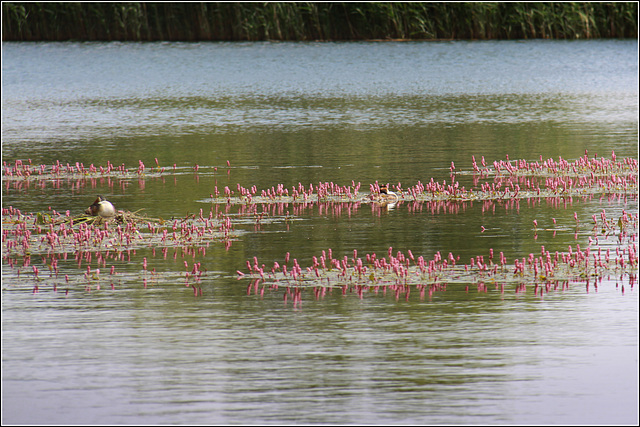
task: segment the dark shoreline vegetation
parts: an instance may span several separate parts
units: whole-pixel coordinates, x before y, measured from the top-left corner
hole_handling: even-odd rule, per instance
[[[55,3],[43,2],[33,3],[3,2],[2,7],[2,41],[254,41],[275,40],[283,41],[392,40],[432,40],[531,39],[535,38],[554,39],[638,38],[638,2],[604,3],[577,2],[547,3],[506,2],[502,3],[378,3],[360,2],[346,3],[282,2],[264,3],[186,3],[182,2],[160,3],[129,2]]]

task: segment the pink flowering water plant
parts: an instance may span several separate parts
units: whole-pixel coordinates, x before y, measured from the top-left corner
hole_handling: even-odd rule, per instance
[[[210,244],[222,244],[228,251],[232,241],[249,232],[238,229],[252,224],[255,232],[268,223],[285,224],[287,229],[304,213],[311,209],[337,217],[354,213],[363,205],[370,205],[373,212],[379,215],[393,206],[405,206],[410,212],[457,213],[468,204],[481,203],[483,211],[495,209],[497,204],[517,209],[521,200],[533,204],[544,201],[558,207],[567,205],[574,198],[599,198],[621,202],[638,199],[638,161],[631,158],[618,159],[614,152],[607,159],[586,154],[573,162],[562,159],[502,160],[489,163],[472,157],[471,168],[464,170],[451,163],[448,179],[417,183],[405,189],[401,183],[392,184],[387,191],[395,193],[393,204],[380,203],[382,183],[373,182],[366,189],[353,179],[349,185],[339,185],[329,181],[288,187],[280,184],[259,190],[256,186],[214,187],[213,192],[198,202],[210,205],[209,213],[190,214],[178,219],[151,218],[136,212],[119,211],[111,218],[51,211],[26,214],[11,206],[2,208],[2,262],[10,267],[18,279],[36,283],[34,290],[40,290],[46,268],[53,288],[81,284],[86,290],[107,286],[142,280],[145,287],[162,280],[184,279],[197,296],[203,294],[199,283],[206,272],[194,258],[204,257]],[[452,253],[444,255],[439,252],[430,257],[390,250],[382,258],[374,253],[333,258],[331,250],[316,255],[305,268],[287,254],[284,261],[267,266],[254,258],[237,272],[239,280],[249,280],[248,291],[260,292],[285,286],[285,298],[299,302],[304,289],[313,289],[316,296],[337,287],[346,292],[364,293],[390,290],[408,296],[412,286],[420,295],[445,290],[447,285],[477,286],[481,291],[492,285],[501,291],[511,285],[518,293],[532,285],[536,294],[567,285],[573,281],[596,282],[607,276],[627,276],[630,284],[634,283],[638,265],[637,216],[624,211],[614,219],[603,212],[592,216],[593,226],[587,247],[570,246],[563,252],[549,252],[542,244],[539,253],[511,260],[492,250],[464,261]],[[33,165],[30,161],[17,161],[13,164],[4,163],[3,180],[7,189],[24,186],[69,185],[78,188],[88,181],[105,180],[109,186],[135,178],[140,182],[170,174],[217,174],[218,166],[164,167],[155,158],[155,167],[147,168],[141,160],[135,169],[109,163],[105,166],[74,164]],[[129,263],[143,247],[164,258],[192,256],[195,261],[183,271],[160,273],[149,267],[146,256],[139,272],[114,271],[116,263]],[[77,262],[77,272],[59,276],[59,263]],[[534,219],[532,225],[534,238],[548,228]],[[579,226],[589,221],[575,214],[576,240]],[[32,264],[33,257],[42,257],[42,263]],[[560,229],[553,218],[553,233]],[[227,174],[232,165],[226,161]]]
[[[528,286],[534,287],[534,294],[541,295],[557,289],[565,289],[572,282],[592,283],[597,288],[599,281],[606,277],[628,278],[631,288],[635,283],[638,267],[638,246],[637,242],[638,214],[630,215],[624,211],[617,220],[607,219],[604,209],[599,222],[594,215],[593,234],[597,239],[589,238],[589,245],[583,249],[578,243],[562,252],[551,252],[541,245],[539,253],[530,253],[526,256],[509,261],[502,252],[496,253],[490,248],[487,254],[472,257],[466,262],[450,252],[446,256],[437,251],[431,259],[414,255],[411,250],[394,252],[392,247],[381,257],[374,253],[359,257],[356,249],[351,256],[333,257],[331,248],[314,257],[310,265],[303,267],[288,252],[281,262],[276,261],[270,266],[260,263],[257,257],[246,261],[246,269],[236,271],[239,279],[249,279],[248,293],[264,294],[265,289],[276,290],[280,287],[285,287],[285,298],[292,294],[295,302],[300,302],[303,288],[312,288],[316,298],[326,293],[327,289],[339,288],[343,294],[356,293],[361,298],[367,293],[385,292],[389,289],[398,297],[402,294],[408,299],[412,287],[423,297],[427,293],[446,290],[448,285],[457,284],[464,285],[468,292],[470,285],[485,293],[491,286],[504,293],[505,287],[511,286],[515,292],[526,292]],[[294,293],[288,288],[296,288]]]

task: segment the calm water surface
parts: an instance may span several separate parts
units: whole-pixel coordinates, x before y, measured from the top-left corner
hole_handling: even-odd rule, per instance
[[[610,218],[638,212],[636,199],[598,197],[585,199],[521,201],[518,207],[478,203],[436,208],[403,204],[383,214],[367,204],[329,207],[270,206],[262,224],[238,214],[239,207],[213,207],[232,216],[237,234],[229,247],[215,241],[195,256],[170,247],[167,256],[150,248],[138,248],[129,259],[109,259],[106,264],[135,277],[98,289],[73,284],[54,293],[44,280],[38,291],[2,259],[3,354],[3,422],[23,424],[352,423],[535,424],[638,423],[638,297],[628,278],[610,277],[597,284],[576,283],[543,296],[493,288],[478,293],[475,284],[454,284],[425,298],[370,291],[363,298],[334,289],[318,300],[306,290],[299,305],[283,298],[284,290],[248,293],[249,280],[237,280],[236,272],[255,256],[269,266],[289,252],[305,266],[330,247],[336,256],[372,253],[385,255],[389,247],[431,258],[437,252],[468,258],[502,250],[509,261],[539,252],[542,244],[551,252],[588,244],[589,227],[575,229],[574,212],[585,223],[605,209]],[[575,42],[307,43],[2,43],[2,153],[4,162],[30,159],[34,164],[71,163],[155,166],[155,159],[170,172],[159,178],[64,181],[61,186],[3,183],[3,207],[13,206],[25,212],[83,210],[101,192],[119,208],[171,219],[211,208],[208,198],[216,188],[291,186],[329,181],[342,185],[361,182],[365,192],[373,181],[409,185],[448,178],[452,160],[458,170],[471,169],[471,156],[488,160],[558,158],[573,160],[585,154],[638,158],[637,41]],[[184,261],[206,268],[200,296],[184,285]],[[78,264],[73,255],[60,265],[61,275],[82,276],[89,262]],[[162,275],[147,287],[141,283],[143,258]],[[534,219],[543,224],[536,236],[531,224]]]

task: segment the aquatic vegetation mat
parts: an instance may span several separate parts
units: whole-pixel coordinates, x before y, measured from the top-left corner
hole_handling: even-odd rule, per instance
[[[508,200],[533,198],[572,197],[602,194],[614,194],[628,196],[636,195],[638,190],[638,161],[631,158],[618,159],[613,151],[610,158],[588,157],[587,153],[575,162],[569,162],[561,158],[557,160],[549,159],[532,162],[524,160],[511,161],[507,160],[494,161],[492,167],[482,158],[480,167],[473,156],[472,169],[458,171],[452,161],[450,169],[450,180],[436,181],[432,178],[428,183],[419,182],[405,190],[400,182],[391,186],[397,196],[396,202],[407,201],[418,201],[422,202]],[[321,182],[307,186],[301,184],[287,189],[281,184],[258,192],[256,186],[245,188],[238,184],[237,192],[226,186],[222,192],[215,188],[215,193],[201,202],[237,204],[267,203],[350,202],[368,203],[379,202],[381,183],[370,184],[368,193],[361,192],[361,183],[352,181],[351,185],[338,185],[332,182]],[[473,177],[469,189],[459,181],[460,177]]]
[[[638,191],[638,160],[631,158],[618,159],[614,151],[609,158],[588,155],[586,151],[584,156],[572,162],[561,158],[555,159],[541,157],[537,161],[517,160],[500,160],[489,163],[482,157],[479,165],[473,155],[471,168],[458,170],[452,161],[450,168],[450,180],[437,181],[433,179],[426,183],[418,182],[405,190],[400,182],[390,184],[400,201],[470,201],[523,199],[535,197],[570,197],[603,194],[634,196]],[[196,164],[192,167],[162,167],[156,157],[156,166],[149,168],[140,160],[137,168],[128,168],[123,164],[117,167],[109,162],[104,166],[85,165],[81,163],[63,165],[59,162],[52,165],[33,165],[29,162],[17,161],[13,164],[3,163],[3,180],[6,186],[33,183],[44,186],[48,181],[55,186],[61,180],[75,180],[155,178],[165,175],[191,173],[208,175],[220,173],[217,166],[204,167]],[[353,181],[348,185],[339,185],[332,182],[321,182],[307,186],[302,184],[288,188],[281,184],[259,191],[255,185],[246,188],[238,184],[234,190],[226,186],[220,190],[216,185],[213,193],[200,202],[233,204],[270,203],[346,202],[368,203],[377,201],[381,184],[375,183],[369,185],[369,192],[361,192],[362,183]],[[457,179],[472,178],[471,186],[466,186]],[[227,160],[227,174],[232,169]]]
[[[202,246],[213,242],[226,241],[241,234],[233,230],[233,224],[228,216],[214,218],[212,211],[208,218],[192,214],[180,219],[165,220],[157,218],[150,218],[134,212],[120,212],[113,218],[102,218],[98,216],[79,215],[74,217],[57,214],[52,215],[39,213],[35,215],[22,213],[13,207],[3,208],[3,256],[28,256],[40,254],[65,253],[80,251],[111,250],[120,251],[146,247]]]
[[[391,246],[385,256],[379,257],[374,253],[359,257],[355,249],[352,257],[333,258],[331,249],[325,251],[318,257],[314,256],[312,265],[303,268],[287,253],[282,264],[275,262],[271,267],[260,263],[256,257],[246,262],[246,272],[237,270],[239,278],[249,278],[257,291],[260,286],[276,289],[280,286],[302,288],[339,287],[346,293],[348,289],[355,290],[362,297],[363,292],[389,287],[408,296],[412,285],[421,293],[445,290],[447,285],[460,284],[476,286],[481,290],[493,285],[503,293],[506,286],[513,285],[516,292],[526,290],[527,285],[535,287],[535,294],[573,282],[591,282],[595,284],[604,277],[618,277],[629,276],[633,287],[638,267],[638,253],[637,238],[638,216],[630,216],[626,212],[617,220],[607,220],[604,210],[599,223],[594,216],[594,235],[600,235],[599,244],[582,249],[579,244],[568,247],[567,251],[550,253],[542,244],[539,254],[531,253],[527,256],[509,263],[503,253],[496,254],[491,248],[488,254],[470,258],[468,263],[463,264],[451,252],[445,257],[439,251],[429,260],[421,256],[416,257],[410,250],[406,255],[399,251],[395,254]],[[613,245],[614,251],[607,245]]]
[[[630,158],[588,156],[571,162],[561,158],[532,161],[506,159],[488,164],[483,157],[479,163],[472,156],[472,167],[460,170],[451,162],[448,180],[418,183],[406,189],[399,183],[387,186],[377,182],[370,184],[367,193],[361,190],[362,184],[338,185],[332,182],[286,187],[282,184],[258,191],[256,186],[218,189],[198,202],[210,205],[208,216],[203,212],[170,219],[148,217],[141,212],[118,211],[114,217],[62,214],[54,211],[26,214],[11,206],[2,209],[3,234],[2,239],[3,273],[12,273],[11,281],[39,292],[48,269],[46,283],[56,290],[60,287],[89,290],[132,283],[182,282],[193,289],[195,295],[202,294],[201,280],[205,271],[195,259],[191,268],[185,260],[185,270],[164,272],[148,269],[146,256],[139,270],[115,271],[115,264],[129,262],[139,249],[159,250],[166,260],[171,250],[177,263],[177,254],[204,257],[209,246],[218,243],[228,250],[233,241],[270,223],[285,224],[288,229],[305,209],[316,206],[320,214],[331,212],[335,217],[357,210],[360,205],[369,204],[378,212],[406,205],[411,212],[419,213],[425,206],[433,213],[450,210],[454,212],[466,203],[517,205],[522,200],[545,200],[558,205],[575,197],[612,199],[625,202],[637,200],[638,161]],[[288,254],[281,262],[267,266],[254,258],[237,270],[237,279],[246,283],[248,293],[261,293],[285,287],[284,297],[299,302],[304,290],[313,291],[316,297],[336,287],[346,294],[386,293],[388,288],[407,299],[412,289],[423,297],[453,285],[468,288],[524,291],[532,286],[536,295],[576,282],[596,284],[606,277],[624,278],[633,287],[638,265],[638,214],[624,211],[615,218],[609,218],[604,209],[599,217],[594,214],[591,222],[575,215],[576,232],[589,239],[588,245],[569,245],[565,251],[547,251],[542,244],[539,252],[511,260],[489,248],[487,253],[464,260],[452,253],[427,256],[389,250],[381,258],[375,253],[334,258],[330,249],[314,256],[310,265],[304,267]],[[57,183],[61,180],[155,178],[164,174],[219,174],[218,167],[163,168],[156,158],[156,168],[146,168],[142,162],[133,170],[108,164],[103,167],[72,165],[33,165],[29,162],[4,163],[4,186]],[[77,272],[59,276],[59,262],[77,261]],[[546,229],[534,219],[532,225],[535,239],[539,232],[565,230],[554,225]],[[219,212],[220,205],[236,207],[237,214]],[[32,257],[42,257],[42,264],[33,265]],[[92,268],[92,258],[99,265]],[[227,161],[227,174],[232,169]]]

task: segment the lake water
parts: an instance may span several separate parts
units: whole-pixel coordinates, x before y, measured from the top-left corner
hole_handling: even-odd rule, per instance
[[[19,181],[3,178],[2,206],[29,212],[81,212],[101,193],[122,210],[142,211],[154,218],[180,218],[202,211],[230,218],[235,230],[230,241],[211,241],[191,249],[169,245],[140,245],[122,254],[89,251],[59,259],[59,280],[47,271],[48,253],[18,256],[3,244],[2,318],[3,423],[11,424],[367,423],[440,424],[638,424],[638,294],[630,275],[611,275],[595,283],[573,282],[540,295],[530,283],[525,292],[512,285],[479,287],[476,282],[448,284],[446,290],[422,295],[414,288],[407,297],[382,288],[360,294],[330,287],[320,296],[304,287],[299,301],[283,287],[255,289],[245,262],[283,263],[287,252],[305,267],[329,248],[336,257],[403,251],[431,259],[436,253],[451,254],[465,264],[470,258],[503,252],[509,263],[545,248],[552,252],[590,245],[592,215],[638,215],[637,196],[521,200],[519,204],[495,203],[400,204],[383,211],[368,203],[263,205],[250,212],[242,205],[211,204],[211,194],[255,186],[259,190],[332,182],[341,186],[360,182],[365,193],[375,181],[409,188],[419,182],[449,180],[452,161],[457,171],[471,171],[472,161],[561,159],[573,161],[585,155],[638,159],[638,45],[636,40],[578,41],[303,43],[2,43],[2,156],[6,163],[123,165],[135,171],[142,160],[149,173],[134,177]],[[121,278],[87,283],[83,273],[100,268],[104,277],[113,265]],[[184,274],[197,262],[206,272],[195,287]],[[614,234],[598,244],[616,251]],[[42,281],[34,280],[31,266],[40,266]],[[166,172],[151,173],[157,162]],[[459,178],[471,187],[471,174]],[[12,226],[3,214],[3,230]]]

